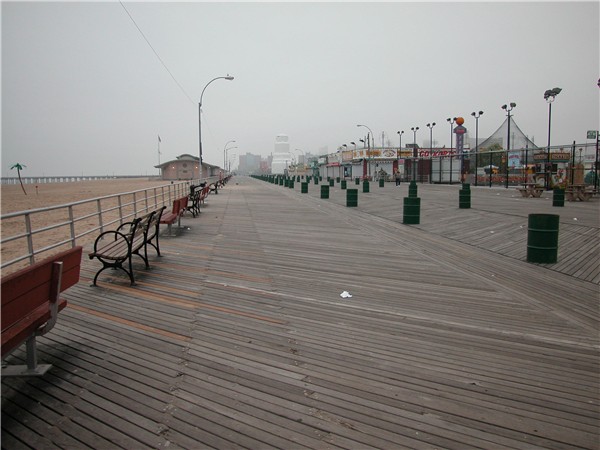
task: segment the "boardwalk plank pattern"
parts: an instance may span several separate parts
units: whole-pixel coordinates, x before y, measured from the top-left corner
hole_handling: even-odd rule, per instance
[[[236,177],[216,196],[211,198],[199,218],[185,217],[176,237],[161,237],[162,257],[150,258],[151,269],[135,266],[138,286],[132,288],[124,274],[109,271],[96,288],[90,286],[97,266],[84,260],[81,282],[67,292],[69,303],[53,332],[38,341],[42,358],[55,365],[43,379],[2,379],[2,448],[111,448],[390,449],[419,448],[599,449],[598,333],[599,327],[598,200],[567,205],[561,213],[559,261],[551,266],[525,263],[527,214],[532,205],[554,213],[550,200],[512,198],[507,191],[473,189],[473,209],[459,211],[457,188],[445,186],[419,186],[423,212],[420,225],[402,226],[402,200],[407,186],[378,188],[360,196],[358,208],[345,207],[345,193],[336,185],[329,200],[320,200],[317,186],[311,185],[308,194],[245,177]],[[351,292],[352,298],[340,298],[341,291]],[[9,361],[25,357],[19,351]]]

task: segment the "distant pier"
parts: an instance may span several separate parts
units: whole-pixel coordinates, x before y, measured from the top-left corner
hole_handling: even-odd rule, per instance
[[[27,177],[21,177],[23,184],[36,184],[59,183],[72,182],[91,181],[115,179],[129,179],[133,178],[146,179],[160,178],[156,175],[123,175],[117,176],[101,175],[99,176],[49,176]],[[19,177],[0,177],[0,184],[19,184]]]

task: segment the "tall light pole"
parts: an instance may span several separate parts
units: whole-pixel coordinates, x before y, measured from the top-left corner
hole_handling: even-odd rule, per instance
[[[479,117],[483,114],[483,110],[478,112],[479,113],[473,112],[471,114],[476,120],[476,157],[475,178],[475,184],[477,187],[478,183],[477,179],[478,175],[478,121]]]
[[[227,163],[226,155],[227,147],[230,143],[234,143],[237,141],[233,140],[231,140],[227,142],[224,147],[224,165],[223,169],[226,170],[227,170],[227,166],[226,161]]]
[[[201,94],[198,108],[199,112],[199,177],[201,180],[202,174],[202,162],[203,154],[202,143],[201,120],[201,113],[202,101],[204,93],[206,89],[210,84],[216,80],[221,79],[225,79],[230,81],[235,78],[232,76],[228,75],[224,77],[217,77],[208,82],[204,87]]]
[[[402,131],[397,131],[397,133],[399,136],[399,148],[401,152],[402,145],[401,144],[402,140],[402,136],[404,133],[403,129]]]
[[[226,161],[229,161],[228,155],[228,151],[233,149],[237,149],[238,147],[236,146],[232,146],[234,147],[227,147],[225,150],[226,157]]]
[[[413,138],[414,136],[413,145],[413,157],[412,170],[413,174],[412,178],[416,183],[416,167],[417,155],[416,138],[416,134],[419,129],[419,127],[411,127],[411,131],[413,131]]]
[[[453,127],[455,120],[456,122],[456,117],[452,118],[447,118],[448,123],[449,121],[450,127],[450,169],[449,180],[449,184],[452,184],[452,172],[453,154],[452,150],[453,134]]]
[[[550,177],[552,172],[550,162],[550,153],[551,131],[551,110],[552,104],[556,96],[563,90],[557,87],[553,89],[546,90],[544,94],[544,98],[548,104],[549,108],[548,123],[548,140],[546,160],[546,173],[545,188],[549,190],[549,185]],[[550,170],[547,168],[550,167]]]
[[[511,116],[510,112],[515,108],[517,103],[511,102],[508,107],[505,103],[501,108],[507,111],[508,117],[507,137],[506,154],[506,170],[505,187],[508,188],[508,182],[509,162],[510,140],[510,129],[511,119],[510,121]]]
[[[367,145],[368,153],[369,172],[368,176],[371,177],[371,157],[372,157],[371,153],[371,149],[369,135],[368,133],[367,138]],[[372,130],[367,126],[365,125],[358,124],[357,127],[364,127],[368,129],[370,133],[371,139],[374,139]]]
[[[434,122],[426,124],[430,131],[430,156],[431,160],[430,171],[430,183],[432,183],[432,171],[433,151],[432,131],[433,128],[436,124],[437,123]]]
[[[401,170],[400,169],[400,167],[399,160],[402,154],[402,135],[404,134],[404,130],[400,131],[397,131],[397,133],[399,137],[399,149],[397,155],[397,171]]]

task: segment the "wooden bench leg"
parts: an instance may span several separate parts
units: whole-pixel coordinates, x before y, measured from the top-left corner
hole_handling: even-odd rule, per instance
[[[12,365],[2,369],[2,377],[29,376],[42,376],[53,366],[50,364],[45,364],[37,365],[37,349],[35,336],[31,336],[26,342],[26,365]]]

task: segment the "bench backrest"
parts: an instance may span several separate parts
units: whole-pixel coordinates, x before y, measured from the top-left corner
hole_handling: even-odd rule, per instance
[[[186,196],[179,199],[180,203],[180,213],[183,213],[187,207],[188,203],[188,197]]]
[[[172,213],[178,215],[180,212],[180,199],[176,199],[173,203]]]
[[[164,206],[156,210],[155,210],[147,227],[146,240],[150,240],[158,234],[160,222],[163,212],[167,208]]]
[[[52,283],[53,263],[62,261],[63,265],[61,285],[58,290],[61,292],[74,285],[79,281],[82,252],[82,247],[78,246],[50,257],[2,278],[1,285],[1,324],[2,332],[44,303],[49,303],[52,290]]]

